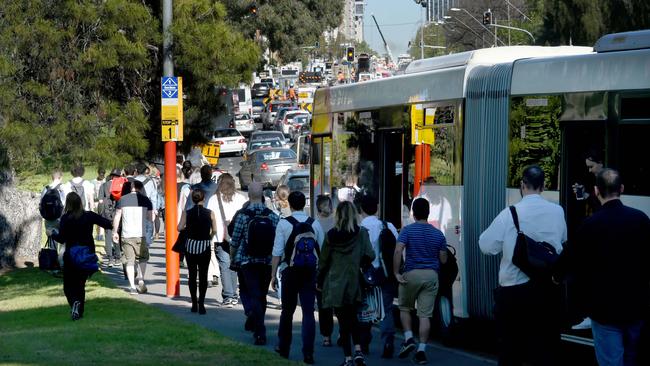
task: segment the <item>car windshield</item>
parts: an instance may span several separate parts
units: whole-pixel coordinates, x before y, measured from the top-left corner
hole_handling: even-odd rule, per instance
[[[216,130],[214,133],[214,138],[236,137],[240,137],[240,133],[235,129],[224,129],[220,130]]]
[[[291,192],[295,191],[299,191],[308,192],[309,190],[309,177],[307,176],[295,176],[290,178],[286,184]]]
[[[305,115],[298,115],[293,117],[293,122],[296,123],[304,124],[307,123],[308,119],[309,118]]]
[[[277,133],[275,132],[257,133],[253,135],[252,139],[255,140],[270,139],[277,138],[282,140],[284,138],[283,137],[282,133],[278,131]]]
[[[275,148],[282,147],[282,143],[279,139],[275,139],[273,140],[260,140],[252,141],[249,146],[249,150],[254,150],[266,148]]]
[[[285,150],[281,150],[261,151],[256,153],[256,162],[266,162],[274,160],[283,159],[296,159],[296,154],[291,150],[287,149]]]
[[[264,107],[264,103],[263,101],[255,100],[253,102],[253,106],[262,107]]]
[[[299,122],[296,119],[296,118],[301,117],[305,117],[305,114],[293,113],[295,114],[288,114],[287,116],[287,120],[290,121],[294,120],[295,122]],[[303,123],[305,122],[301,122],[299,123]]]
[[[237,120],[247,120],[251,118],[246,114],[241,114],[243,115],[236,115],[235,118]]]

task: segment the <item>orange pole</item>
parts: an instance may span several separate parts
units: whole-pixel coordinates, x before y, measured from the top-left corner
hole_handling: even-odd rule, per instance
[[[164,143],[164,155],[165,165],[164,169],[165,175],[165,237],[166,249],[165,253],[166,257],[166,284],[167,282],[166,293],[167,297],[176,297],[180,295],[180,281],[179,254],[171,250],[178,236],[177,229],[177,199],[176,154],[176,142],[170,141]]]
[[[423,144],[422,147],[423,147],[422,151],[423,157],[423,164],[422,181],[423,181],[431,175],[430,170],[430,156],[431,146],[427,144]]]
[[[413,197],[415,197],[419,194],[423,171],[422,170],[422,156],[423,144],[415,145],[415,161],[414,188]]]

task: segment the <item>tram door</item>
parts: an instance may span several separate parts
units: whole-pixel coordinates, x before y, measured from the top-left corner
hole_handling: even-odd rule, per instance
[[[383,219],[393,223],[397,228],[401,227],[402,209],[402,192],[403,170],[402,156],[403,150],[403,129],[379,129],[379,143],[381,168],[380,173],[380,187],[382,187],[380,194],[380,212]]]

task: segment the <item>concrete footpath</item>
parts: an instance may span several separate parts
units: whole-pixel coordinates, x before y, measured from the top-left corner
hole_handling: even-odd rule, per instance
[[[221,307],[221,286],[209,286],[206,298],[207,315],[190,312],[190,299],[187,284],[187,270],[181,267],[181,283],[180,296],[174,299],[166,297],[166,284],[164,242],[160,240],[155,242],[150,249],[151,257],[147,267],[145,280],[149,293],[132,296],[139,301],[158,307],[180,318],[200,325],[240,342],[253,345],[252,334],[243,330],[245,318],[243,308],[240,304],[232,308]],[[433,342],[426,350],[430,365],[479,366],[497,364],[494,360],[462,351],[448,348]],[[280,315],[280,303],[273,292],[268,295],[268,308],[266,316],[267,336],[268,344],[264,347],[272,352],[277,342],[277,333]],[[323,347],[317,324],[314,358],[317,365],[339,366],[343,359],[342,350],[338,347]],[[380,359],[381,349],[380,335],[376,327],[373,331],[373,341],[370,347],[370,353],[366,359],[368,365],[405,365],[412,364],[411,359],[401,359],[395,358],[388,360]],[[302,316],[299,306],[294,316],[293,338],[290,359],[302,361],[300,327]],[[128,282],[124,279],[121,267],[101,268],[120,288],[128,289]],[[398,332],[395,345],[397,351],[403,339]],[[336,341],[338,332],[335,326],[333,340]],[[215,364],[218,364],[218,355],[215,354]]]

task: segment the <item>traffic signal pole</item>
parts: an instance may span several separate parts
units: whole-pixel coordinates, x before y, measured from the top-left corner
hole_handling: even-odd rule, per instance
[[[172,248],[178,236],[177,229],[177,209],[176,154],[176,141],[166,141],[164,145],[165,206],[165,236],[166,278],[166,293],[167,297],[176,297],[180,295],[180,280],[179,255]],[[172,40],[171,30],[172,18],[172,0],[163,0],[163,69],[163,76],[173,76],[173,63],[171,50]]]

